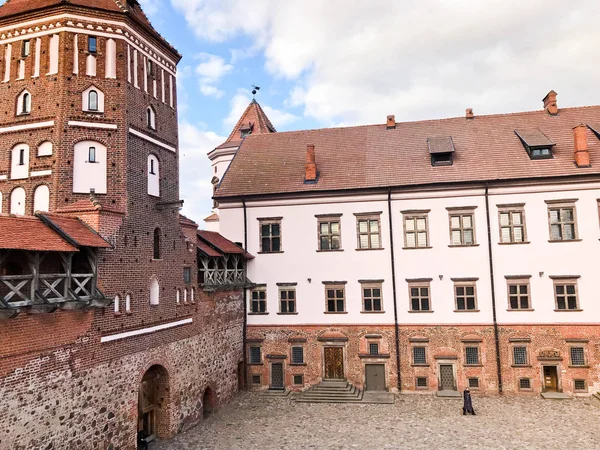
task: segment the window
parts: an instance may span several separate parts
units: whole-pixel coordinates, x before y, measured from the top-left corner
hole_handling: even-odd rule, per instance
[[[358,245],[358,249],[377,249],[381,248],[380,229],[380,221],[379,216],[375,217],[359,217],[357,221]]]
[[[88,52],[91,53],[96,53],[97,51],[97,37],[93,36],[88,36]]]
[[[382,286],[380,283],[374,284],[367,284],[363,283],[361,285],[363,297],[363,312],[382,312]]]
[[[159,227],[154,229],[153,238],[153,259],[157,260],[161,259],[161,254],[160,231]]]
[[[452,165],[453,163],[453,153],[442,153],[432,154],[431,157],[431,162],[432,166],[443,166]]]
[[[583,379],[575,379],[574,382],[574,390],[578,392],[587,392],[586,385],[586,381]]]
[[[183,270],[183,279],[184,283],[191,283],[191,268],[189,267],[184,267]]]
[[[377,343],[369,343],[369,354],[372,355],[379,355],[379,344]]]
[[[319,240],[319,251],[326,251],[337,250],[341,249],[341,237],[340,222],[339,218],[334,218],[328,219],[324,218],[320,218],[318,222]]]
[[[193,304],[195,301],[195,290],[196,289],[192,288],[190,290],[190,302]]]
[[[427,389],[428,385],[427,381],[427,377],[416,377],[416,388],[419,389]]]
[[[465,347],[465,365],[478,365],[480,364],[479,357],[479,347],[472,347],[468,346],[470,347]]]
[[[532,160],[533,159],[543,159],[550,158],[552,157],[552,153],[551,148],[539,148],[535,149],[532,149],[530,155]]]
[[[148,74],[152,77],[154,77],[155,73],[154,72],[154,65],[153,61],[152,61],[148,59],[147,62],[147,66]]]
[[[151,277],[150,288],[150,304],[153,305],[158,305],[159,303],[160,287],[157,278],[154,276]]]
[[[260,288],[252,290],[251,297],[251,306],[250,311],[254,314],[266,313],[266,288]]]
[[[326,312],[335,313],[345,312],[345,286],[341,285],[326,285]]]
[[[88,110],[93,111],[98,111],[98,95],[97,91],[93,90],[90,90],[88,94]]]
[[[160,197],[160,171],[159,162],[157,156],[151,153],[148,157],[148,166],[147,191],[149,195],[156,197]]]
[[[183,303],[186,304],[187,304],[188,291],[187,288],[184,288],[183,293]]]
[[[280,313],[287,314],[296,313],[296,308],[295,289],[285,288],[287,289],[280,289],[279,293],[280,299]]]
[[[25,149],[21,148],[19,151],[19,165],[24,165],[25,163]]]
[[[524,366],[528,365],[528,358],[527,347],[525,346],[516,346],[514,347],[513,348],[513,364],[516,366]]]
[[[292,364],[304,364],[304,348],[301,346],[293,346],[291,350],[292,350]]]
[[[522,205],[515,205],[514,207],[506,206],[499,206],[500,242],[503,243],[522,243],[526,242],[524,211]]]
[[[94,147],[89,147],[88,156],[88,162],[91,163],[95,163],[96,161],[96,148]]]
[[[475,245],[474,216],[472,212],[450,212],[450,226],[451,246],[462,246]]]
[[[156,128],[155,115],[155,113],[152,107],[148,107],[146,113],[147,111],[147,117],[146,115],[147,123],[147,127],[153,130],[157,129]]]
[[[468,387],[471,389],[479,389],[479,378],[468,378]]]
[[[425,365],[427,364],[426,351],[426,347],[413,347],[413,365]]]
[[[293,377],[293,381],[294,385],[302,385],[304,384],[303,379],[303,375],[301,374],[295,374]]]
[[[125,300],[125,308],[126,312],[131,312],[131,295],[129,294],[127,294]]]
[[[530,290],[529,283],[529,279],[507,279],[507,284],[509,303],[509,310],[527,310],[531,309],[530,297],[529,290]]]
[[[528,378],[520,378],[519,381],[519,389],[522,390],[531,390],[531,380]]]
[[[573,366],[584,366],[586,365],[584,353],[584,348],[582,347],[571,347],[570,350],[570,365]]]
[[[114,299],[114,311],[115,313],[119,313],[120,311],[120,299],[119,295],[116,295]]]
[[[31,95],[29,92],[25,91],[19,96],[17,106],[17,115],[22,115],[29,114],[31,110]]]
[[[548,208],[550,232],[550,241],[559,241],[576,240],[577,238],[576,218],[574,205],[557,205]]]
[[[430,284],[427,280],[426,282],[409,282],[408,287],[409,287],[410,307],[410,311],[420,312],[423,311],[431,311],[430,298]]]
[[[275,219],[260,219],[260,251],[263,253],[272,253],[281,252],[281,218],[277,218]]]
[[[469,283],[457,282],[455,280],[455,293],[456,311],[477,311],[476,291],[476,287],[475,282],[467,282]]]
[[[22,43],[22,57],[26,57],[30,55],[30,40],[24,40]]]
[[[252,384],[259,385],[261,384],[261,376],[259,375],[253,374],[252,377]]]
[[[404,218],[405,248],[425,248],[429,247],[428,232],[427,215],[426,213],[421,215],[404,214]]]
[[[577,279],[555,279],[554,282],[556,310],[578,310],[579,308],[577,294]]]
[[[261,347],[259,346],[250,346],[249,349],[249,363],[252,364],[261,364],[262,360],[261,359]]]
[[[176,289],[176,304],[180,304],[180,298],[181,296],[180,289]]]

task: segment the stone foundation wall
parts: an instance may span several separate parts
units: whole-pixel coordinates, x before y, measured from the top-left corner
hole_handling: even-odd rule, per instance
[[[393,325],[376,326],[249,326],[247,352],[250,346],[261,346],[261,363],[248,365],[248,384],[254,389],[267,389],[271,384],[271,362],[284,362],[285,387],[295,390],[301,390],[320,382],[324,376],[324,347],[341,345],[344,349],[344,373],[347,380],[360,388],[365,388],[365,364],[385,364],[386,389],[397,392],[395,332]],[[558,390],[569,394],[584,395],[600,390],[600,325],[540,325],[534,326],[502,325],[499,329],[500,353],[503,393],[510,394],[537,395],[545,389],[543,371],[544,366],[556,366]],[[453,365],[456,389],[460,391],[466,388],[470,378],[477,379],[479,387],[470,389],[479,394],[497,394],[499,390],[494,331],[492,326],[480,325],[450,326],[445,325],[409,326],[400,325],[400,359],[402,392],[429,392],[440,390],[439,365]],[[585,359],[584,366],[574,366],[571,362],[571,347],[583,347]],[[297,345],[304,347],[304,365],[291,364],[291,347]],[[514,346],[526,347],[527,364],[515,365],[513,351]],[[413,358],[414,346],[425,347],[426,364],[416,364]],[[466,347],[477,347],[479,356],[477,364],[466,364]],[[379,355],[369,355],[370,343],[378,343]],[[417,389],[417,377],[427,378],[427,387]],[[574,380],[585,380],[585,390],[575,390]],[[530,389],[520,387],[520,379],[529,379]],[[303,384],[294,384],[294,375],[303,375]],[[253,375],[261,377],[257,384]]]

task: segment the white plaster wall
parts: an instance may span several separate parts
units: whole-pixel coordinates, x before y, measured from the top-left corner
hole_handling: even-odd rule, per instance
[[[26,60],[22,59],[20,60],[19,61],[19,67],[18,71],[19,71],[17,80],[18,79],[20,80],[24,79],[25,75],[25,61]]]
[[[5,69],[4,82],[8,82],[10,79],[11,63],[12,59],[11,54],[12,56],[12,44],[8,44],[6,45],[5,54]]]
[[[155,155],[151,154],[148,157],[148,165],[147,169],[148,183],[148,194],[156,197],[160,197],[160,170],[158,158]],[[154,163],[154,174],[150,174],[151,166],[151,161],[155,162]]]
[[[10,213],[18,215],[25,215],[25,207],[26,195],[25,190],[21,187],[17,187],[11,192],[10,203]]]
[[[95,55],[91,54],[89,54],[86,59],[86,75],[89,76],[96,76],[97,64]]]
[[[393,323],[393,308],[387,203],[382,195],[361,198],[313,200],[313,205],[301,200],[256,203],[248,202],[248,251],[257,257],[248,263],[248,276],[253,283],[267,283],[267,315],[249,315],[248,324],[377,323]],[[597,256],[600,252],[600,230],[597,200],[600,196],[600,185],[583,185],[526,187],[490,190],[490,217],[497,312],[499,324],[560,323],[584,323],[597,322],[600,315],[600,298],[595,283],[597,276]],[[484,189],[467,191],[447,191],[434,193],[396,194],[392,198],[398,315],[400,324],[479,324],[492,322],[492,305]],[[549,243],[548,206],[544,200],[577,198],[576,209],[580,242]],[[498,204],[525,203],[525,216],[528,244],[516,245],[499,245]],[[477,247],[450,247],[448,207],[476,206],[474,212]],[[402,210],[428,209],[430,249],[404,250]],[[356,251],[356,213],[381,210],[382,240],[384,250]],[[553,285],[550,275],[580,275],[578,282],[579,302],[583,312],[555,312]],[[317,214],[341,213],[342,252],[317,252]],[[534,312],[508,312],[506,275],[530,275],[531,301]],[[282,254],[259,254],[259,217],[276,217],[282,216]],[[220,204],[220,232],[231,241],[244,242],[244,220],[241,205]],[[409,313],[409,298],[407,278],[431,278],[431,305],[434,313]],[[453,278],[477,278],[477,297],[479,312],[455,312]],[[361,295],[359,279],[383,279],[383,306],[386,314],[362,314]],[[325,297],[323,284],[325,280],[346,282],[346,314],[325,314]],[[278,315],[278,282],[296,282],[298,316]]]
[[[78,46],[79,36],[78,34],[74,34],[74,45],[73,66],[73,73],[78,75],[79,71],[79,53]]]
[[[50,193],[47,185],[40,185],[35,189],[34,194],[34,211],[48,212],[49,210]]]
[[[224,155],[216,157],[212,161],[212,175],[217,177],[220,181],[223,177],[232,160],[235,155],[233,153],[228,155]],[[215,170],[216,167],[216,172]]]
[[[38,146],[38,156],[51,156],[53,153],[53,146],[52,142],[49,141],[45,141]]]
[[[25,179],[29,177],[29,146],[25,144],[19,144],[11,150],[11,172],[10,179]],[[21,149],[25,150],[24,155],[24,164],[20,166],[20,153]]]
[[[105,194],[107,191],[107,150],[105,146],[97,142],[91,141],[83,141],[76,144],[74,148],[73,179],[73,193],[89,193],[92,188],[99,194]],[[96,147],[96,163],[88,163],[89,151],[89,147]]]
[[[105,67],[106,72],[105,77],[108,78],[116,78],[116,42],[112,39],[107,39],[106,44],[106,69]]]
[[[50,38],[49,51],[49,69],[48,74],[54,74],[58,73],[59,55],[59,35],[54,35]]]

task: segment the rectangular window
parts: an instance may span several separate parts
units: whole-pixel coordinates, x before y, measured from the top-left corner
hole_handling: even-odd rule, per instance
[[[265,220],[258,219],[260,220],[260,251],[264,253],[281,252],[281,219]]]
[[[465,365],[478,365],[480,364],[479,355],[479,347],[465,347]]]
[[[379,355],[379,344],[377,343],[370,343],[369,346],[369,354],[372,355]]]
[[[427,377],[417,377],[416,380],[416,388],[419,389],[427,389],[428,386],[427,381]]]
[[[261,376],[259,375],[252,375],[252,384],[256,385],[260,385],[261,383]]]
[[[293,381],[294,385],[302,385],[304,384],[303,379],[303,375],[301,374],[297,374],[293,376]]]
[[[507,284],[509,303],[509,310],[527,310],[531,309],[529,280],[527,279],[507,279]]]
[[[578,392],[587,392],[586,385],[586,381],[583,379],[575,379],[574,382],[574,390]]]
[[[576,240],[577,238],[576,218],[574,205],[557,207],[549,207],[548,212],[549,216],[550,236],[550,241],[555,241]]]
[[[287,288],[285,289],[280,289],[279,293],[280,299],[280,313],[287,314],[296,313],[296,300],[295,296],[296,290]]]
[[[89,147],[89,155],[88,162],[93,163],[97,162],[96,161],[96,151],[95,147]]]
[[[26,57],[30,55],[30,40],[24,40],[22,43],[22,57]]]
[[[257,314],[262,313],[266,313],[266,289],[254,289],[251,294],[251,307],[250,309],[251,313]]]
[[[357,219],[358,249],[377,249],[381,248],[381,243],[380,220],[379,216],[373,217],[368,217],[360,216]]]
[[[577,279],[555,279],[554,282],[556,310],[579,310],[577,291]]]
[[[455,282],[455,302],[457,311],[473,311],[477,310],[476,286],[474,282],[470,283],[463,283]]]
[[[474,245],[475,243],[474,214],[471,212],[450,212],[450,228],[451,246],[463,246]]]
[[[261,347],[259,346],[250,346],[249,349],[249,363],[252,364],[261,364],[262,360],[261,359]]]
[[[189,267],[184,267],[183,270],[183,277],[184,283],[191,283],[191,268]]]
[[[301,346],[293,346],[291,350],[292,350],[292,364],[304,364],[304,348]]]
[[[323,219],[318,220],[319,244],[319,250],[322,251],[341,250],[341,228],[339,219]]]
[[[424,311],[431,311],[430,298],[430,282],[416,283],[409,283],[410,310],[419,312]]]
[[[525,346],[516,346],[514,347],[513,348],[513,364],[516,366],[524,366],[528,365],[528,360],[527,347]]]
[[[511,207],[513,208],[505,207],[499,209],[500,239],[500,243],[522,243],[526,242],[525,224],[524,211],[522,207]]]
[[[382,284],[361,284],[363,299],[363,312],[382,312]]]
[[[522,390],[531,390],[531,380],[528,378],[520,378],[519,381],[519,389]]]
[[[93,36],[88,36],[88,52],[91,53],[96,53],[97,51],[97,37]]]
[[[470,389],[479,389],[479,378],[468,378],[468,385]]]
[[[341,285],[327,285],[325,290],[326,292],[326,311],[332,313],[336,313],[345,312],[345,286]]]
[[[425,365],[427,364],[426,351],[426,347],[413,347],[413,364],[416,365]]]
[[[421,215],[405,214],[404,215],[405,248],[425,248],[429,247],[427,213]]]
[[[19,152],[19,165],[24,165],[25,157],[25,151],[24,149],[20,149]]]
[[[584,348],[582,347],[571,347],[570,350],[570,364],[573,366],[584,366],[587,364],[585,363]]]
[[[152,61],[148,59],[147,62],[148,70],[148,74],[152,77],[154,77],[154,65],[153,61]]]

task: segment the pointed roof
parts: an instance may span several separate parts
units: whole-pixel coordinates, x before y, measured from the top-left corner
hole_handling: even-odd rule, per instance
[[[254,98],[239,119],[225,143],[216,148],[240,146],[242,139],[241,135],[242,131],[249,131],[249,134],[256,135],[272,133],[277,131],[258,102]]]

